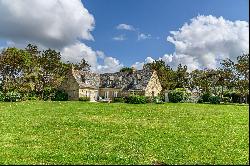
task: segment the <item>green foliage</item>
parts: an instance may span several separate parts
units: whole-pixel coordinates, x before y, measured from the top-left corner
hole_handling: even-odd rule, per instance
[[[219,96],[213,96],[209,97],[209,102],[212,104],[220,104],[221,99],[220,98]]]
[[[124,103],[125,101],[123,97],[114,97],[113,102],[118,103]]]
[[[90,101],[90,97],[79,97],[79,101],[85,101],[83,102]]]
[[[209,100],[212,95],[211,93],[204,93],[201,97],[203,102],[210,102],[210,100]]]
[[[0,91],[0,102],[3,101],[4,101],[5,95],[4,97],[4,93]]]
[[[7,102],[16,102],[21,100],[21,94],[17,92],[11,91],[12,92],[8,92],[5,94],[4,101]]]
[[[163,103],[164,100],[162,96],[157,96],[153,97],[149,96],[146,96],[145,99],[146,99],[146,103],[157,103],[158,104]]]
[[[232,98],[232,102],[235,103],[240,103],[241,101],[241,94],[236,92],[234,92],[230,94],[231,98]]]
[[[132,73],[133,71],[133,69],[129,67],[122,67],[124,68],[120,69],[120,72],[125,72]]]
[[[125,98],[125,102],[131,104],[143,104],[147,103],[146,98],[145,96],[133,95],[134,96],[130,96]]]
[[[230,103],[231,101],[232,100],[228,97],[222,97],[221,101],[222,99],[222,102],[226,103]]]
[[[199,98],[197,102],[198,103],[203,103],[203,99],[201,98]]]
[[[68,95],[65,91],[61,90],[56,90],[56,93],[55,91],[54,95],[51,100],[54,101],[67,101],[68,99]]]
[[[174,103],[183,102],[187,100],[188,100],[188,99],[190,95],[191,94],[188,94],[184,88],[177,88],[174,90],[169,92],[168,97],[169,97],[169,101]]]

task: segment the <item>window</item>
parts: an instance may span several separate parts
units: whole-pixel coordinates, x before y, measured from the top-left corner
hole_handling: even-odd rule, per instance
[[[113,94],[114,97],[118,97],[118,92],[116,91],[114,91]]]
[[[109,92],[107,91],[105,91],[105,98],[109,98]]]

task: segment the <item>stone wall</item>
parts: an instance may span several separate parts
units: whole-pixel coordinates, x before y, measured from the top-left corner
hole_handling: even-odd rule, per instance
[[[90,101],[96,101],[98,97],[98,90],[94,89],[86,88],[82,88],[84,89],[79,89],[79,97],[89,97],[90,99]]]
[[[79,86],[75,79],[74,75],[73,77],[71,70],[65,77],[65,78],[60,87],[60,89],[64,90],[67,94],[68,92],[69,100],[78,100],[79,98]]]
[[[119,97],[123,96],[122,93],[121,89],[109,88],[100,88],[99,91],[99,96],[103,98],[105,98],[105,92],[108,92],[108,98],[112,99],[113,97],[114,99],[114,92],[117,92],[117,97]]]
[[[162,90],[162,88],[156,71],[154,71],[152,75],[145,91],[145,96],[158,96]]]

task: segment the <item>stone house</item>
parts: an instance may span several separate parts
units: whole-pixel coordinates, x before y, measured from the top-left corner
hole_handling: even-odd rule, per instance
[[[69,96],[69,100],[78,100],[79,98],[84,96],[89,97],[91,101],[96,101],[100,97],[103,99],[111,99],[115,97],[121,97],[138,94],[136,95],[153,96],[158,96],[162,89],[160,82],[157,75],[157,72],[152,70],[148,68],[144,68],[141,70],[135,70],[131,73],[127,72],[121,72],[100,74],[89,72],[91,71],[80,71],[72,69],[68,73],[61,86],[61,88],[67,92]]]

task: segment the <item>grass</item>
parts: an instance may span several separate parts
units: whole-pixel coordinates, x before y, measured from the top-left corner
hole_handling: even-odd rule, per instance
[[[151,164],[156,161],[163,162],[167,164],[249,164],[249,111],[248,106],[234,105],[187,104],[189,103],[171,104],[152,104],[140,105],[95,103],[73,102],[21,102],[17,103],[0,103],[0,164]]]

